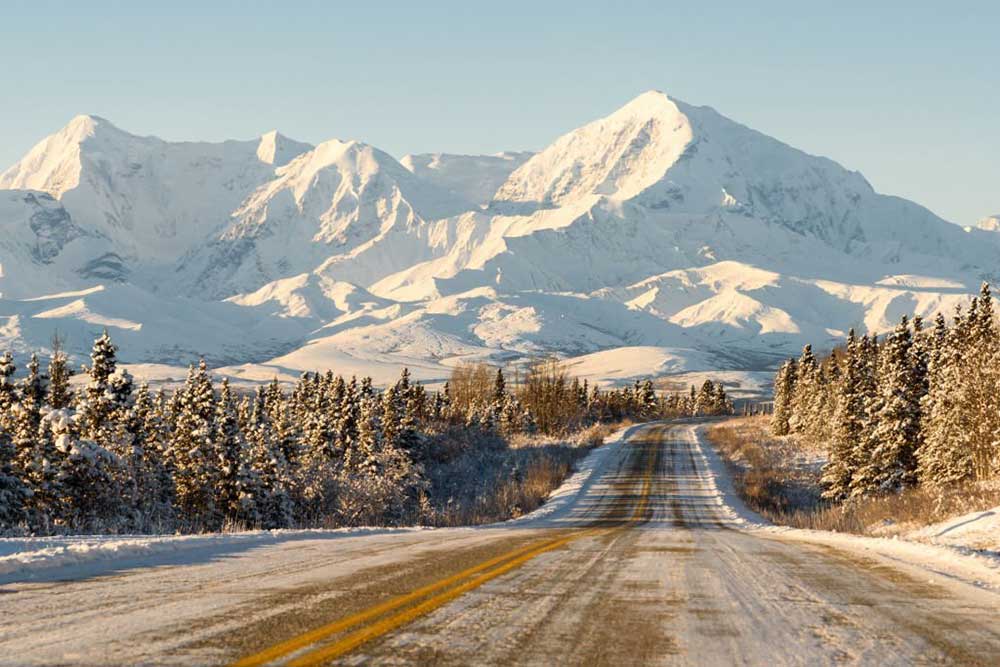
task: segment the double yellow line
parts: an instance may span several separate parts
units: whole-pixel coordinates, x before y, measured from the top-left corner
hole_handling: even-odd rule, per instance
[[[443,579],[300,635],[233,663],[233,667],[255,667],[285,658],[325,639],[392,612],[396,612],[350,633],[331,643],[294,657],[286,663],[292,667],[307,667],[333,660],[368,642],[435,610],[462,595],[520,566],[539,555],[559,548],[573,541],[601,533],[611,532],[615,528],[587,528],[558,538],[536,542],[495,557]],[[633,511],[630,521],[641,520],[647,509],[656,457],[654,450],[648,451],[640,500]]]

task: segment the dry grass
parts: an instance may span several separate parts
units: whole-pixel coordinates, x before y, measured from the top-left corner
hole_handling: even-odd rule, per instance
[[[782,517],[780,523],[797,527],[880,536],[890,536],[900,534],[971,512],[986,510],[1000,505],[1000,486],[982,484],[970,484],[939,490],[920,487],[905,490],[901,493],[850,501],[846,503],[829,505],[812,512],[797,511]]]
[[[771,436],[767,429],[768,417],[750,417],[729,420],[712,426],[706,434],[729,465],[736,490],[751,508],[776,523],[783,523],[782,518],[791,513],[816,511],[822,504],[819,483],[819,452],[794,438]]]
[[[447,471],[448,477],[461,479],[465,475],[478,474],[480,482],[472,490],[466,484],[461,488],[450,485],[438,490],[452,492],[447,502],[425,512],[424,521],[432,525],[447,526],[480,525],[519,517],[538,508],[555,489],[559,487],[572,472],[576,463],[594,447],[603,443],[606,437],[627,424],[597,424],[563,439],[541,435],[519,435],[512,438],[507,448],[494,452],[491,456],[457,460],[454,469]]]
[[[777,437],[769,433],[767,416],[727,420],[712,427],[707,433],[709,439],[729,465],[736,490],[750,507],[776,524],[867,535],[895,535],[970,512],[985,510],[1000,505],[1000,484],[992,483],[966,484],[944,489],[914,488],[898,493],[834,504],[821,500],[818,467],[802,464],[818,455],[815,447],[793,436]]]

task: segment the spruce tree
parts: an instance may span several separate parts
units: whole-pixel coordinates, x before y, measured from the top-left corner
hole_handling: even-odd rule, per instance
[[[806,433],[813,427],[809,420],[812,405],[819,390],[818,371],[818,365],[810,345],[806,344],[796,365],[796,377],[793,391],[789,404],[789,431],[795,433]]]
[[[182,517],[195,527],[216,528],[221,524],[222,517],[215,503],[215,489],[219,479],[219,467],[212,440],[216,410],[214,390],[203,360],[197,369],[190,367],[185,385],[177,391],[176,417],[171,445],[171,461],[175,469],[176,503]]]
[[[69,406],[72,400],[69,382],[73,373],[68,364],[68,358],[62,347],[62,341],[56,334],[52,341],[52,348],[48,371],[48,378],[49,382],[47,403],[53,409],[61,409]]]
[[[776,376],[774,384],[774,406],[771,421],[771,430],[774,435],[786,435],[790,433],[790,420],[792,413],[792,402],[795,390],[797,371],[795,360],[789,359],[781,367]]]
[[[871,433],[866,460],[856,472],[852,481],[852,495],[866,495],[897,490],[916,482],[916,449],[919,442],[920,420],[920,387],[915,373],[911,350],[912,340],[908,319],[904,316],[892,335],[888,337],[881,355],[878,380],[880,400],[874,419],[875,426]]]
[[[219,469],[214,501],[219,512],[228,520],[245,521],[252,518],[253,499],[250,490],[250,471],[247,465],[243,436],[240,430],[236,404],[228,379],[223,379],[216,407],[213,428],[213,446]]]
[[[77,415],[76,422],[80,437],[91,441],[103,448],[109,448],[114,436],[114,425],[111,419],[111,415],[114,409],[114,398],[110,390],[110,379],[116,370],[116,356],[117,350],[106,330],[94,341],[91,354],[91,366],[87,369],[89,381],[79,398],[76,408]]]
[[[838,387],[832,421],[830,441],[828,447],[828,458],[823,470],[821,482],[824,487],[824,497],[834,500],[842,500],[849,495],[855,470],[854,450],[857,444],[862,438],[867,419],[867,408],[862,388],[865,363],[853,327],[849,332],[843,371]]]
[[[13,360],[13,357],[9,351],[5,351],[0,357],[0,428],[10,429],[12,425],[12,415],[11,410],[16,401],[16,389],[13,376],[16,371],[16,367]]]
[[[14,464],[15,454],[14,445],[4,431],[0,430],[0,535],[25,523],[28,517],[26,505],[31,492],[28,487],[19,476]]]
[[[928,367],[928,391],[922,402],[922,418],[921,427],[923,443],[918,453],[918,472],[921,483],[933,486],[942,486],[969,479],[973,474],[972,453],[969,438],[971,431],[968,424],[968,416],[963,405],[962,389],[964,385],[963,370],[965,366],[966,339],[964,321],[959,311],[954,326],[948,331],[943,331],[943,317],[936,324],[934,335],[936,342]]]

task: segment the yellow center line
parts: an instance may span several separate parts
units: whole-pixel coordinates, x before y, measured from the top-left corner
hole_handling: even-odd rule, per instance
[[[338,633],[392,611],[430,595],[428,599],[405,610],[364,627],[330,644],[307,653],[287,663],[294,667],[313,665],[339,657],[362,645],[442,606],[460,596],[522,565],[535,557],[563,546],[573,541],[599,533],[606,533],[616,529],[591,528],[549,541],[542,540],[508,552],[436,582],[280,643],[233,663],[233,667],[251,667],[265,664],[289,655]],[[656,458],[655,449],[647,446],[642,488],[639,501],[635,507],[629,521],[641,520],[647,509]]]
[[[515,557],[538,548],[540,544],[547,544],[558,540],[535,542],[493,558],[443,579],[369,608],[365,610],[307,632],[232,663],[232,667],[253,667],[265,664],[356,625],[393,610]]]
[[[599,531],[593,530],[566,537],[522,555],[494,569],[435,596],[411,608],[361,629],[329,645],[308,653],[288,663],[289,667],[305,667],[319,664],[340,657],[356,648],[444,605],[458,597],[514,569],[541,554],[561,547],[570,542]]]

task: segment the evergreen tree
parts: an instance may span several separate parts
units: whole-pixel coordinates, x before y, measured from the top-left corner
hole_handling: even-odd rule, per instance
[[[790,419],[797,375],[797,369],[795,360],[789,359],[781,366],[775,379],[774,388],[774,407],[771,422],[771,432],[778,436],[790,434]]]
[[[796,365],[796,378],[790,402],[788,421],[790,433],[804,433],[809,431],[813,426],[809,419],[813,402],[819,390],[818,365],[812,351],[811,345],[806,344]]]
[[[639,414],[644,417],[651,417],[655,415],[657,410],[657,398],[651,379],[646,379],[641,384],[638,392]]]
[[[116,426],[111,418],[115,405],[115,397],[110,391],[110,379],[116,370],[116,356],[117,350],[106,330],[93,344],[91,355],[91,364],[88,370],[89,381],[79,398],[76,408],[77,416],[75,421],[81,438],[89,440],[106,449],[114,439]]]
[[[849,495],[855,470],[854,450],[857,444],[862,438],[867,420],[867,408],[862,388],[865,364],[859,342],[853,328],[849,332],[843,374],[840,380],[832,421],[830,442],[828,448],[828,460],[824,466],[821,481],[824,487],[824,497],[834,500],[842,500]]]
[[[252,520],[254,507],[250,480],[251,472],[247,466],[247,460],[243,438],[239,425],[236,403],[227,378],[223,379],[214,417],[213,447],[219,466],[218,480],[215,490],[215,505],[223,516],[231,520],[245,521]]]
[[[61,453],[59,478],[62,497],[59,502],[61,518],[70,529],[76,531],[116,531],[121,525],[127,508],[123,506],[121,494],[116,483],[120,462],[115,455],[95,442],[77,437],[74,417],[68,409],[50,411],[43,419],[43,428],[48,428],[57,450]]]
[[[176,502],[181,515],[193,526],[212,528],[220,526],[222,518],[215,504],[215,489],[219,479],[218,462],[212,440],[216,410],[214,390],[207,372],[206,364],[202,360],[197,370],[191,366],[185,384],[177,393],[176,417],[171,445],[171,461],[175,470],[175,482]]]
[[[48,405],[53,409],[60,409],[68,407],[72,401],[72,397],[69,385],[72,372],[68,364],[68,358],[62,347],[62,341],[56,334],[52,341],[52,349],[48,371]]]
[[[13,376],[16,371],[16,367],[10,352],[6,351],[0,357],[0,428],[11,429],[11,409],[16,401],[16,389]]]
[[[920,419],[920,386],[915,373],[911,349],[912,339],[907,319],[905,315],[892,334],[887,340],[881,355],[879,386],[880,401],[874,419],[875,427],[871,432],[867,458],[856,472],[852,481],[852,495],[868,495],[881,492],[894,491],[916,482],[916,448],[919,441]]]
[[[15,452],[14,445],[4,432],[0,429],[0,535],[26,522],[27,518],[26,504],[31,493],[29,487],[19,478],[14,464]]]
[[[26,506],[30,509],[33,524],[49,527],[56,519],[58,512],[57,502],[60,496],[59,467],[59,455],[51,438],[40,432],[43,412],[44,387],[42,383],[36,356],[32,355],[27,367],[29,375],[21,382],[20,400],[12,406],[7,422],[11,425],[17,466],[20,476],[31,493]]]

